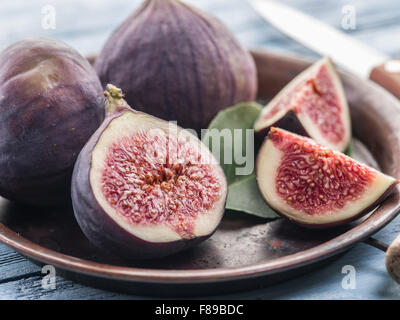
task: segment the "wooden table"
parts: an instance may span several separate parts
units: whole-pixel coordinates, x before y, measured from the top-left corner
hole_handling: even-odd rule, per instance
[[[77,49],[84,55],[98,52],[111,31],[136,7],[139,1],[114,0],[57,0],[2,0],[0,15],[0,50],[16,41],[28,37],[53,37],[64,41]],[[361,243],[329,265],[292,280],[259,290],[234,294],[217,298],[250,299],[400,299],[400,287],[387,275],[384,262],[384,253],[363,243]],[[342,10],[344,5],[353,5],[356,11],[356,28],[345,31],[391,56],[400,56],[400,0],[349,0],[345,1],[329,0],[287,0],[286,2],[340,29],[343,16]],[[148,297],[130,296],[88,287],[57,276],[56,289],[43,289],[41,285],[43,275],[41,269],[4,245],[0,245],[0,299],[144,299]],[[313,53],[275,30],[255,13],[245,0],[190,0],[197,6],[214,14],[223,20],[245,46],[266,48],[273,50],[316,57]],[[389,243],[400,233],[400,216],[377,234],[377,238]],[[355,269],[356,288],[352,289],[343,289],[342,282],[346,274],[342,273],[343,266],[352,265]],[[42,20],[48,5],[56,10],[56,29],[46,29],[42,28]]]

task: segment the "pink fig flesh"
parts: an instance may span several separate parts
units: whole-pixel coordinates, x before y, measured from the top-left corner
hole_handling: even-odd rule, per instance
[[[341,224],[355,219],[368,212],[386,197],[398,182],[396,179],[367,166],[341,153],[319,144],[311,139],[297,135],[282,129],[271,128],[268,136],[260,149],[257,161],[257,179],[260,191],[267,203],[282,215],[297,223],[308,226],[321,227]]]
[[[344,151],[350,142],[351,134],[351,129],[350,116],[346,99],[340,80],[330,59],[324,58],[314,64],[289,83],[262,111],[254,126],[255,131],[261,133],[265,133],[272,127],[279,127],[303,135],[311,137],[318,142],[338,151]]]

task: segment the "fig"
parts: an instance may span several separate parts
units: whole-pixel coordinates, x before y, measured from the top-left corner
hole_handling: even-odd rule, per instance
[[[139,9],[135,12],[112,33],[95,62],[95,68],[104,87],[108,82],[124,89],[127,102],[136,109],[166,120],[175,120],[180,127],[195,129],[199,134],[201,128],[206,128],[213,117],[219,111],[240,102],[256,100],[257,80],[255,64],[251,55],[238,42],[227,28],[216,18],[178,0],[145,0]]]
[[[312,227],[325,227],[342,224],[356,219],[367,213],[385,199],[398,182],[396,179],[367,166],[339,152],[324,146],[309,138],[298,135],[285,130],[272,127],[260,150],[257,159],[257,167],[256,172],[259,189],[266,202],[279,213],[285,217],[301,225]]]
[[[70,182],[74,163],[80,150],[104,119],[104,110],[102,98],[102,87],[95,71],[83,56],[62,42],[48,39],[28,39],[12,45],[0,53],[0,195],[12,200],[31,205],[55,205],[70,202]]]
[[[227,192],[227,182],[223,170],[206,146],[193,134],[179,127],[175,123],[165,121],[144,113],[131,109],[124,99],[120,88],[108,84],[105,92],[106,100],[106,117],[103,123],[89,140],[80,153],[74,169],[72,181],[72,199],[75,216],[83,232],[93,244],[127,259],[134,259],[162,257],[190,247],[210,237],[217,227],[223,215]]]
[[[274,97],[263,109],[254,125],[254,131],[260,135],[265,135],[271,127],[279,127],[312,138],[316,141],[333,149],[343,152],[349,144],[351,137],[351,126],[350,115],[347,102],[340,79],[337,74],[334,66],[329,57],[325,57],[315,63],[295,78]]]
[[[400,235],[395,238],[395,239],[390,245],[387,249],[386,254],[385,263],[386,261],[386,267],[389,274],[396,282],[400,284]]]

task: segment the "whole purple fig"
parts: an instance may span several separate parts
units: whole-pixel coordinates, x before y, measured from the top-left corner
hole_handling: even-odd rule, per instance
[[[103,108],[102,88],[96,73],[84,57],[62,42],[48,39],[29,39],[17,43],[4,50],[0,55],[0,195],[12,200],[32,205],[52,205],[64,203],[70,198],[70,181],[74,163],[82,147],[104,119]]]
[[[125,89],[127,102],[137,110],[146,112],[166,120],[176,120],[180,126],[197,130],[207,127],[210,121],[219,110],[243,101],[250,101],[255,99],[257,84],[255,64],[251,56],[237,41],[227,28],[216,18],[178,0],[145,0],[141,7],[128,18],[109,38],[95,63],[95,68],[104,87],[109,82]]]

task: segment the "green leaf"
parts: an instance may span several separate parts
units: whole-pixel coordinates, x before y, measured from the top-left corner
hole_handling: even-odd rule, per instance
[[[259,103],[252,102],[241,103],[219,112],[211,122],[206,133],[203,136],[202,141],[207,145],[214,155],[219,161],[225,173],[229,184],[248,176],[254,172],[254,158],[256,153],[254,149],[254,137],[253,126],[261,111],[262,107]],[[246,158],[245,163],[236,160],[243,157],[234,157],[236,153]],[[246,171],[246,168],[253,169],[245,175],[241,174],[240,170]],[[246,167],[246,164],[253,167]]]
[[[253,126],[261,111],[262,107],[259,103],[252,102],[236,105],[219,112],[210,124],[207,132],[203,136],[203,141],[210,149],[219,161],[227,177],[228,185],[228,195],[226,205],[226,209],[243,212],[266,218],[276,218],[277,214],[266,204],[259,191],[254,172],[255,157],[256,153],[254,141],[254,135]],[[247,164],[252,170],[246,175],[239,174],[238,170],[246,168],[246,164],[234,162],[226,163],[224,152],[234,160],[234,155],[237,150],[241,151],[242,155],[246,156],[246,152],[249,153],[247,160],[252,163]],[[232,140],[226,139],[219,135],[213,136],[213,132],[217,134],[225,129],[225,133],[231,133]],[[241,135],[235,135],[234,129],[241,129]],[[215,150],[213,150],[213,143],[219,144]],[[248,134],[251,132],[251,140]]]
[[[344,154],[350,157],[352,157],[353,149],[353,140],[350,140],[349,144],[346,149],[345,148]]]
[[[232,210],[239,211],[251,214],[264,218],[275,218],[279,217],[277,213],[271,208],[266,204],[259,191],[257,184],[255,174],[247,177],[228,186],[228,195],[227,199],[226,208]]]

